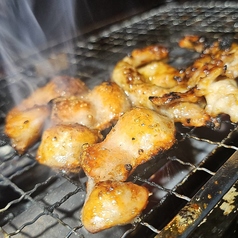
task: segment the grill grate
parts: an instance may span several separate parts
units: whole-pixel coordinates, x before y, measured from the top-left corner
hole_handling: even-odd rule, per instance
[[[94,235],[87,233],[80,222],[79,214],[83,204],[85,195],[85,183],[86,179],[83,173],[78,175],[67,175],[36,163],[34,159],[34,152],[37,147],[31,149],[26,155],[19,157],[10,145],[8,140],[2,132],[0,136],[0,224],[2,228],[2,234],[9,237],[126,237],[158,237],[182,236],[174,224],[182,217],[179,224],[184,228],[182,237],[189,237],[203,219],[209,215],[216,205],[233,185],[237,179],[237,153],[233,154],[238,148],[238,134],[236,125],[223,118],[220,130],[214,131],[208,128],[184,128],[177,124],[177,143],[171,150],[155,157],[145,165],[140,166],[129,179],[139,184],[143,184],[148,187],[153,194],[145,211],[139,219],[132,225],[112,228]],[[60,58],[61,62],[67,57],[67,64],[62,64],[52,72],[78,76],[86,82],[91,87],[103,80],[107,80],[115,63],[136,47],[159,43],[171,47],[171,64],[179,67],[185,66],[190,63],[194,56],[183,50],[177,48],[176,42],[184,35],[188,33],[199,33],[212,38],[227,37],[238,38],[238,4],[228,2],[224,3],[206,2],[206,4],[200,3],[170,4],[150,11],[113,26],[106,30],[83,39],[82,35],[73,41],[73,47],[60,46],[60,52],[64,57]],[[46,61],[35,62],[23,61],[17,63],[15,75],[9,78],[0,80],[0,118],[3,122],[6,113],[14,103],[13,95],[20,90],[23,97],[27,96],[34,88],[45,83],[48,79],[42,71]],[[190,208],[197,204],[198,199],[201,205],[209,204],[206,208],[201,206],[191,212]],[[48,51],[44,53],[51,58],[50,62],[59,59],[54,55],[48,55]],[[223,229],[219,234],[225,233],[225,229],[231,221],[227,221]],[[216,181],[221,186],[213,186]],[[232,211],[232,215],[237,211],[237,207]],[[191,222],[191,217],[196,219]]]

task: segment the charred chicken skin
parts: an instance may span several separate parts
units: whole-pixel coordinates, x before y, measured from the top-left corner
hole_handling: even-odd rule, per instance
[[[186,36],[179,42],[180,46],[186,48],[197,51],[202,53],[201,57],[195,61],[194,66],[189,68],[195,67],[196,71],[197,77],[191,76],[193,77],[189,77],[190,74],[187,74],[188,81],[188,85],[193,85],[196,83],[198,89],[196,93],[200,95],[205,97],[206,101],[206,105],[205,110],[211,116],[215,117],[221,114],[225,114],[229,115],[232,122],[238,122],[237,110],[238,96],[238,88],[236,80],[235,80],[238,75],[238,46],[235,42],[228,46],[221,48],[222,42],[218,41],[213,42],[212,44],[207,46],[204,40],[201,41],[201,38],[197,36]],[[203,75],[207,73],[207,76]],[[195,81],[195,77],[197,80]]]
[[[112,73],[112,80],[122,87],[130,99],[133,106],[139,107],[143,107],[155,110],[159,113],[163,114],[177,122],[181,122],[184,126],[194,126],[198,127],[207,125],[216,124],[216,120],[206,113],[203,106],[201,96],[197,94],[193,95],[193,101],[186,96],[192,88],[188,86],[187,80],[185,80],[184,74],[164,62],[168,57],[168,50],[163,47],[156,47],[157,51],[161,51],[161,54],[154,54],[149,50],[152,49],[147,47],[143,49],[133,51],[131,56],[123,59],[116,65]],[[179,95],[176,100],[161,104],[160,98],[170,97],[172,95]],[[148,58],[146,52],[149,51]],[[196,83],[192,86],[195,87]],[[183,113],[179,112],[182,110]]]

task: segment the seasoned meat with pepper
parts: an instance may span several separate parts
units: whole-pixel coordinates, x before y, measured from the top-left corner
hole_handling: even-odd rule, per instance
[[[50,111],[47,106],[48,102],[53,99],[60,96],[69,95],[79,95],[88,91],[88,89],[84,83],[80,80],[76,78],[65,76],[59,76],[54,78],[43,87],[36,89],[29,97],[25,99],[18,105],[9,111],[6,117],[5,124],[5,133],[11,138],[12,144],[18,152],[20,154],[22,154],[33,145],[40,139],[42,130],[49,115],[50,115]]]
[[[51,120],[53,124],[64,123],[78,123],[86,126],[92,129],[104,130],[112,125],[114,125],[121,115],[122,115],[132,107],[128,98],[124,92],[116,83],[112,82],[104,82],[94,87],[93,90],[81,96],[60,97],[52,101],[52,107]]]
[[[152,110],[143,108],[133,108],[133,109],[125,113],[118,121],[114,128],[110,131],[105,140],[99,143],[85,147],[81,157],[81,165],[88,177],[92,178],[95,182],[100,181],[112,180],[125,181],[138,165],[144,163],[159,152],[169,149],[175,143],[175,128],[173,120],[159,114]]]
[[[89,232],[94,233],[107,229],[114,226],[127,224],[132,222],[143,210],[147,206],[149,193],[145,187],[134,184],[130,182],[108,181],[100,182],[94,185],[87,185],[92,186],[87,193],[87,197],[85,203],[83,207],[81,216],[82,222],[84,226]]]
[[[127,56],[117,63],[112,73],[112,80],[121,86],[130,99],[133,106],[149,108],[154,110],[161,114],[165,115],[177,122],[181,122],[184,126],[194,126],[198,127],[213,124],[217,124],[215,119],[208,115],[204,108],[202,103],[199,103],[204,100],[199,94],[193,94],[193,101],[189,98],[187,96],[192,87],[189,87],[183,71],[181,72],[163,61],[168,58],[168,50],[164,47],[154,47],[158,50],[151,51],[152,46],[139,50],[133,50],[131,56]],[[160,97],[161,98],[169,97],[172,95],[179,95],[176,101],[170,101],[170,103],[162,104],[158,103]]]
[[[80,166],[80,156],[82,152],[82,149],[85,144],[93,144],[98,142],[102,140],[101,134],[96,130],[92,130],[82,125],[76,124],[70,124],[64,125],[62,124],[53,126],[44,131],[42,138],[42,140],[37,152],[36,159],[39,163],[49,166],[53,168],[71,172],[79,172]]]

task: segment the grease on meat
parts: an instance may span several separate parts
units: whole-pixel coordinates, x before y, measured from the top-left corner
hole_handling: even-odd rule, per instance
[[[134,184],[130,182],[110,181],[103,181],[105,182],[100,182],[94,185],[90,192],[89,191],[84,205],[82,211],[81,218],[85,228],[91,233],[95,233],[114,226],[127,224],[132,222],[142,211],[146,207],[148,200],[149,192],[145,187]]]
[[[80,168],[80,156],[82,152],[83,145],[88,144],[93,144],[98,142],[102,140],[102,136],[99,132],[95,130],[91,130],[83,125],[75,124],[66,124],[68,125],[59,124],[51,127],[44,131],[42,138],[42,140],[37,152],[36,159],[39,163],[58,169],[71,172],[78,172]]]
[[[70,77],[64,76],[53,77],[53,79],[43,87],[36,90],[27,98],[23,100],[20,104],[13,108],[9,111],[6,117],[5,124],[5,132],[7,136],[11,139],[12,144],[19,154],[23,154],[28,149],[36,142],[40,139],[42,130],[49,115],[50,115],[50,111],[47,106],[47,103],[51,100],[56,97],[67,95],[76,95],[84,93],[88,91],[88,89],[84,83],[78,79]]]
[[[53,123],[78,123],[86,126],[92,129],[104,130],[105,129],[116,123],[120,116],[131,108],[130,102],[128,98],[124,92],[116,83],[112,82],[103,82],[88,93],[80,97],[75,96],[71,97],[63,97],[53,100],[52,104],[52,108],[51,119]]]
[[[27,149],[36,143],[39,139],[41,135],[43,129],[44,123],[47,119],[49,115],[49,110],[47,106],[34,106],[34,107],[27,109],[21,111],[16,108],[12,109],[10,113],[9,112],[6,118],[5,131],[6,135],[11,138],[11,142],[13,147],[17,150],[19,154],[23,154]]]
[[[180,46],[183,47],[201,52],[202,52],[201,57],[192,65],[198,65],[196,74],[201,77],[196,82],[197,86],[199,95],[205,97],[207,105],[206,104],[205,110],[208,114],[214,117],[218,116],[223,113],[229,115],[232,122],[238,122],[237,110],[238,98],[238,88],[236,78],[238,75],[238,47],[237,43],[233,43],[224,47],[220,47],[223,43],[222,40],[213,42],[212,44],[207,46],[205,41],[199,42],[200,37],[196,36],[187,36],[180,40]],[[194,84],[194,78],[193,74],[191,78],[188,77],[188,84]],[[208,76],[204,77],[204,71]]]
[[[126,57],[120,61],[118,63],[115,67],[112,74],[112,80],[120,85],[124,90],[132,102],[132,106],[149,108],[167,116],[176,122],[180,122],[186,126],[194,126],[198,127],[208,125],[217,125],[216,121],[208,115],[200,102],[202,96],[195,94],[192,96],[195,98],[192,102],[187,96],[182,96],[182,94],[187,95],[189,90],[197,85],[189,85],[186,78],[188,71],[184,72],[180,72],[171,66],[163,62],[168,56],[168,51],[167,49],[159,46],[156,50],[161,51],[160,58],[150,53],[147,55],[151,56],[147,58],[145,52],[149,51],[147,47],[142,50],[138,50],[136,54],[132,53],[132,57]],[[172,94],[176,95],[180,94],[179,99],[168,104],[158,104],[156,99],[167,96]],[[193,74],[193,76],[197,81],[197,75]],[[194,72],[194,70],[190,70],[190,78],[192,74],[191,71]],[[183,113],[178,112],[182,109]],[[198,73],[202,73],[201,69]]]
[[[84,150],[81,157],[81,165],[88,177],[94,178],[95,182],[100,181],[112,180],[125,181],[138,165],[144,163],[159,152],[169,149],[175,143],[175,130],[174,121],[151,110],[143,108],[134,108],[127,112],[120,118],[115,126],[108,134],[104,141],[93,145],[89,145]]]

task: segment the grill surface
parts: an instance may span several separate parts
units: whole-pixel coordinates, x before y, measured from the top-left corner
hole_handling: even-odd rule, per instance
[[[229,122],[224,116],[220,130],[214,131],[208,128],[187,128],[177,125],[177,143],[171,150],[154,158],[145,165],[140,166],[129,180],[147,186],[153,194],[145,211],[140,218],[132,225],[112,228],[94,235],[87,233],[81,224],[79,215],[84,201],[86,179],[83,173],[76,176],[64,174],[50,169],[35,162],[34,155],[37,145],[20,158],[9,144],[8,138],[2,133],[0,135],[0,222],[2,235],[9,237],[154,237],[227,237],[230,226],[237,226],[237,198],[238,158],[237,154],[238,146],[238,138],[237,125]],[[91,87],[103,80],[109,79],[110,73],[116,62],[122,58],[134,48],[157,43],[169,46],[171,50],[171,64],[180,67],[186,66],[196,56],[177,47],[177,41],[186,34],[196,33],[212,38],[229,37],[235,40],[238,38],[238,5],[234,3],[222,3],[208,2],[193,4],[170,4],[150,11],[113,26],[106,30],[83,38],[82,36],[41,54],[49,60],[40,61],[38,57],[32,56],[32,60],[17,62],[15,72],[11,77],[0,79],[0,106],[1,132],[3,131],[5,114],[14,104],[15,100],[12,95],[21,92],[21,97],[25,97],[35,88],[47,82],[49,75],[62,74],[67,74],[80,77]],[[207,229],[208,220],[213,225],[213,229]],[[45,69],[45,63],[50,63],[52,67]],[[228,195],[233,198],[229,200]]]

